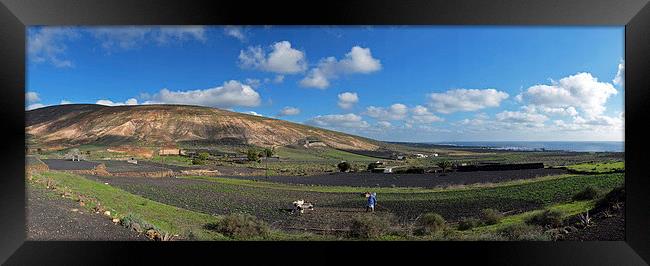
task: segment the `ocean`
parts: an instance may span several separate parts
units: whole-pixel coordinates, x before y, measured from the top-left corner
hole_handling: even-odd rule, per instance
[[[552,150],[582,152],[624,152],[624,141],[459,141],[457,142],[445,142],[431,143],[429,144],[456,146],[463,147],[477,147],[500,150],[528,151]]]

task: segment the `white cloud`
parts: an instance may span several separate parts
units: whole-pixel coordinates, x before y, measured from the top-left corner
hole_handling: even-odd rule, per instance
[[[73,104],[73,102],[71,101],[65,100],[61,100],[60,103],[62,105],[69,104]]]
[[[411,118],[413,121],[421,123],[430,123],[443,121],[445,120],[435,115],[429,111],[426,107],[419,105],[417,105],[417,106],[411,109],[411,114],[412,112]]]
[[[202,26],[164,26],[159,29],[159,31],[154,33],[156,41],[160,44],[167,43],[171,41],[182,41],[191,40],[206,41],[207,39],[205,35],[206,29]]]
[[[320,60],[317,67],[310,70],[306,77],[301,80],[300,85],[304,87],[308,87],[324,89],[330,86],[330,79],[335,79],[341,74],[367,74],[378,71],[382,68],[380,60],[373,58],[369,48],[363,48],[359,46],[354,46],[340,61],[333,57],[324,58]]]
[[[225,26],[224,29],[224,33],[228,36],[233,37],[237,39],[242,42],[245,42],[247,39],[247,37],[243,30],[243,27],[239,26]]]
[[[31,104],[26,107],[27,110],[31,110],[40,108],[48,106],[49,105],[45,105],[40,103],[34,103],[36,104]]]
[[[396,103],[387,108],[371,106],[367,107],[365,114],[373,118],[380,120],[401,120],[407,117],[408,111],[408,107],[405,105],[400,103]]]
[[[386,121],[378,121],[377,124],[379,127],[384,128],[389,128],[393,125],[390,122]]]
[[[339,115],[320,115],[312,118],[305,123],[321,127],[332,128],[348,128],[352,129],[365,128],[369,127],[369,124],[365,121],[363,121],[362,117],[351,113],[347,114]]]
[[[625,67],[624,62],[622,59],[620,63],[619,62],[617,73],[615,77],[612,82],[614,83],[612,84],[618,85],[622,87],[626,86],[625,85],[624,78],[625,80]]]
[[[279,84],[283,82],[285,77],[284,75],[276,75],[272,80],[267,78],[266,80],[265,78],[265,82],[272,82],[276,84]]]
[[[554,82],[550,85],[536,85],[529,88],[520,96],[530,104],[537,106],[548,108],[566,108],[573,107],[582,111],[586,116],[591,117],[601,115],[606,109],[605,104],[608,98],[613,95],[617,94],[617,91],[612,84],[600,82],[589,73],[578,73],[578,74],[562,78],[558,82]]]
[[[258,88],[262,83],[259,79],[255,79],[247,78],[245,81],[246,84],[249,85],[254,88]]]
[[[300,109],[293,107],[287,106],[283,108],[278,115],[279,116],[297,115],[300,114]]]
[[[61,27],[44,27],[33,30],[30,29],[27,40],[28,59],[35,63],[46,62],[60,68],[71,67],[73,66],[72,61],[62,58],[66,51],[67,47],[66,43],[68,40],[77,38],[80,34],[73,29]]]
[[[282,74],[293,74],[305,71],[307,67],[305,52],[292,48],[291,42],[285,41],[275,43],[271,46],[271,50],[267,55],[261,46],[251,46],[244,50],[240,50],[239,61],[240,67],[250,69],[256,69],[264,71]]]
[[[493,89],[454,89],[441,93],[431,93],[427,95],[428,103],[429,107],[433,108],[435,112],[445,113],[445,114],[462,111],[476,111],[481,109],[499,106],[501,102],[509,97],[507,93]]]
[[[38,93],[34,92],[26,92],[25,94],[25,98],[26,102],[37,102],[41,100]]]
[[[133,98],[131,98],[123,102],[114,102],[110,100],[104,99],[98,100],[95,104],[110,106],[132,105],[137,105],[138,103],[137,99]]]
[[[165,44],[175,41],[179,42],[195,40],[200,41],[206,41],[205,31],[205,27],[201,26],[168,26],[158,27],[136,26],[118,26],[114,27],[90,27],[86,29],[94,38],[100,42],[102,48],[107,51],[122,50],[127,50],[137,48],[147,44],[150,40],[158,44]]]
[[[264,116],[254,111],[248,111],[243,113],[255,116],[263,117]]]
[[[548,118],[547,116],[540,114],[528,112],[510,111],[504,111],[497,114],[496,113],[496,117],[497,121],[508,123],[517,124],[522,124],[534,126],[543,126],[543,124]]]
[[[349,109],[353,107],[359,100],[357,93],[351,92],[344,92],[340,94],[338,94],[338,106],[343,109]]]
[[[227,108],[238,106],[252,107],[260,105],[261,99],[260,95],[251,86],[243,84],[235,80],[231,80],[218,87],[201,90],[177,91],[171,91],[167,89],[161,89],[158,93],[149,96],[149,100],[144,104],[154,104],[158,103],[177,104],[196,105],[203,106]]]

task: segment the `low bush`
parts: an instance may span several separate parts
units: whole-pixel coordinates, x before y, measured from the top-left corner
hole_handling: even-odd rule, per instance
[[[434,234],[443,231],[446,227],[446,222],[444,218],[440,215],[436,213],[426,213],[419,219],[418,224],[420,227],[418,231],[419,234]]]
[[[599,191],[592,186],[587,186],[582,190],[574,195],[572,199],[576,201],[591,200],[599,197],[600,193]]]
[[[368,239],[378,238],[387,232],[390,226],[390,220],[386,218],[383,218],[373,214],[368,214],[364,215],[360,215],[353,218],[350,227],[350,236],[355,238]]]
[[[551,240],[551,236],[544,232],[542,227],[536,225],[524,224],[516,224],[501,229],[497,232],[502,236],[509,240],[524,241],[547,241]]]
[[[470,229],[478,226],[481,225],[481,221],[479,219],[475,218],[464,218],[460,220],[458,226],[458,230],[465,231],[463,230],[468,230]]]
[[[561,226],[563,222],[563,213],[559,211],[553,210],[546,210],[532,216],[528,219],[526,221],[527,224],[556,227]]]
[[[618,203],[625,202],[625,190],[624,185],[619,187],[615,188],[608,193],[601,199],[597,202],[595,208],[598,209],[608,208]]]
[[[205,160],[203,160],[199,158],[195,158],[193,159],[192,160],[192,164],[195,165],[203,165],[205,164]]]
[[[120,224],[134,231],[139,232],[145,232],[148,230],[152,229],[158,231],[160,231],[157,227],[145,221],[140,217],[136,215],[130,213],[124,217],[120,220]]]
[[[340,172],[346,172],[350,170],[351,168],[351,164],[347,162],[344,161],[340,163],[337,166]]]
[[[484,223],[488,225],[491,225],[499,223],[503,217],[503,216],[498,210],[492,209],[483,209],[481,213],[481,217]]]
[[[214,230],[219,232],[226,236],[236,239],[263,238],[270,235],[270,229],[268,225],[254,216],[245,214],[232,214],[224,216],[222,221],[215,224],[210,224],[206,225],[206,229]]]

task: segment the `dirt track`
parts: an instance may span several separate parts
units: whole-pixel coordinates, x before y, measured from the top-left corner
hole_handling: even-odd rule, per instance
[[[365,172],[361,173],[338,173],[310,176],[272,176],[268,178],[256,176],[233,176],[229,178],[253,180],[259,180],[282,183],[313,185],[338,186],[369,187],[422,187],[426,188],[450,186],[453,185],[464,185],[480,183],[494,183],[522,179],[526,179],[543,176],[565,174],[568,172],[562,169],[528,169],[526,170],[492,171],[462,172],[454,172],[443,174],[392,174],[370,173]]]
[[[145,236],[129,230],[121,226],[113,224],[108,218],[102,215],[89,212],[81,207],[75,202],[50,193],[41,188],[36,188],[31,185],[27,185],[27,240],[84,240],[113,241],[135,240],[144,241],[149,240]]]

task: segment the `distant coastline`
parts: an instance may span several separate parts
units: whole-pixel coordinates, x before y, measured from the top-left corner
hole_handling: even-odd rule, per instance
[[[472,148],[482,148],[498,150],[525,151],[560,151],[583,152],[624,152],[624,141],[454,141],[452,142],[441,142],[427,143],[432,144],[446,146],[452,146]]]

